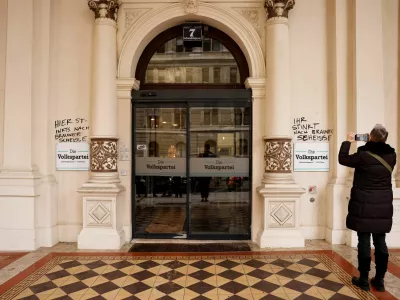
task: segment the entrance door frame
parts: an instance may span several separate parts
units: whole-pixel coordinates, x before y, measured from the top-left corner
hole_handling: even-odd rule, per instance
[[[219,240],[250,240],[252,235],[252,153],[253,127],[252,120],[253,116],[252,105],[252,94],[251,90],[241,89],[225,90],[213,90],[201,89],[197,90],[165,90],[131,90],[131,119],[135,120],[135,109],[137,105],[163,105],[180,104],[187,107],[186,122],[187,126],[186,131],[186,178],[190,173],[190,107],[227,107],[220,104],[225,102],[231,107],[238,107],[243,106],[243,103],[247,103],[250,109],[249,120],[249,146],[248,150],[249,156],[249,195],[248,218],[248,233],[244,235],[192,234],[190,230],[191,218],[191,207],[189,202],[190,180],[187,180],[186,193],[186,216],[187,220],[186,239]],[[135,153],[136,135],[136,127],[134,121],[132,122],[131,141],[132,157],[131,196],[132,238],[147,238],[151,239],[162,238],[177,238],[180,237],[176,235],[158,234],[150,234],[146,235],[140,234],[135,234],[136,216],[136,204],[135,163],[136,157]]]

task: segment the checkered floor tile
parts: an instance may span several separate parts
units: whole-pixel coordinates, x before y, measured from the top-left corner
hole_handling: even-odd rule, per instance
[[[62,254],[53,254],[42,266],[19,281],[1,295],[0,299],[195,299],[337,299],[341,300],[352,299],[377,299],[373,294],[360,291],[350,284],[350,275],[346,272],[327,255],[323,254],[229,256],[218,255],[201,257],[187,256],[169,256],[145,257],[124,255],[106,256],[74,256]]]

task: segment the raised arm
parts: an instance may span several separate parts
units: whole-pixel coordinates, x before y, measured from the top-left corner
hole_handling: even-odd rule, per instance
[[[339,164],[352,168],[355,168],[361,165],[361,159],[358,152],[354,154],[350,155],[349,156],[349,151],[351,146],[351,142],[350,141],[346,141],[342,143],[338,156]]]

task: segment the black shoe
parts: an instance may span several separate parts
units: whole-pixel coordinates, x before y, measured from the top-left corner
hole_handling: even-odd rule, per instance
[[[374,277],[374,278],[371,279],[371,285],[379,292],[385,292],[384,279],[382,278],[383,279],[378,279]]]
[[[365,291],[369,291],[370,290],[369,281],[362,278],[354,277],[352,279],[352,284],[356,286]]]

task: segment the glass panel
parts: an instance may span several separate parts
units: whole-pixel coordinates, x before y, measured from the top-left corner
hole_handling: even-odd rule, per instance
[[[136,108],[135,119],[136,130],[135,137],[135,181],[136,195],[135,199],[136,211],[135,234],[142,234],[173,235],[186,233],[186,188],[186,112],[186,108]]]
[[[249,168],[249,146],[250,128],[242,122],[244,108],[239,108],[237,112],[235,108],[226,107],[198,108],[190,108],[190,176],[191,182],[190,203],[190,235],[244,235],[249,234],[250,199]],[[239,111],[240,121],[236,121],[236,116]],[[202,121],[199,115],[204,117]]]
[[[157,50],[150,60],[146,74],[146,83],[186,83],[209,84],[217,83],[226,84],[235,84],[240,83],[240,76],[238,67],[234,58],[227,48],[222,45],[219,41],[208,38],[204,38],[202,48],[184,48],[182,37],[178,37],[169,41]]]

